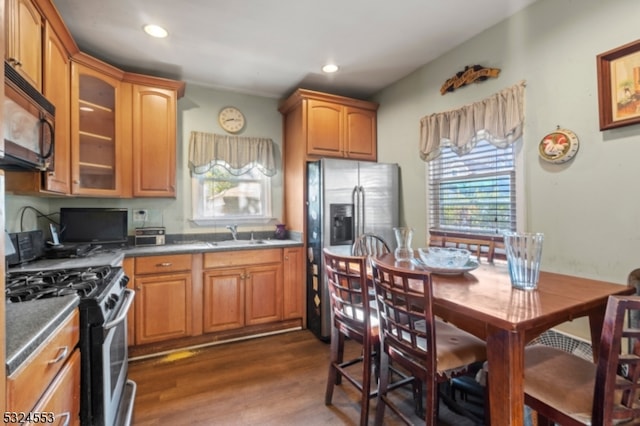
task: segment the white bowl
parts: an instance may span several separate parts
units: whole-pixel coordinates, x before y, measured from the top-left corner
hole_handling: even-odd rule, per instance
[[[424,263],[428,266],[442,268],[459,268],[467,264],[470,256],[470,251],[466,249],[453,248],[445,247],[446,248],[438,247],[430,247],[426,248],[420,248],[418,249],[420,257]]]

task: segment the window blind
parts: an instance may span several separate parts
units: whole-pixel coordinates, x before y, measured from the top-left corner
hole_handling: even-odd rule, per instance
[[[432,230],[488,235],[501,234],[504,230],[516,230],[515,154],[513,144],[503,148],[497,148],[486,140],[480,140],[471,151],[461,157],[449,148],[443,149],[440,156],[429,163],[429,203],[430,223]]]

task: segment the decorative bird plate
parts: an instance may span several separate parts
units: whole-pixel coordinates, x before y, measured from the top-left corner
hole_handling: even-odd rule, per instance
[[[579,142],[575,133],[569,130],[557,128],[557,130],[545,136],[539,144],[539,154],[542,159],[548,162],[556,164],[565,163],[575,156],[579,148]]]

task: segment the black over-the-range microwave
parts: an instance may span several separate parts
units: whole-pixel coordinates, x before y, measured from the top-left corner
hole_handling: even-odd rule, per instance
[[[55,106],[49,101],[11,66],[6,60],[5,62],[5,88],[3,138],[0,142],[0,152],[4,150],[4,155],[0,157],[0,168],[10,170],[33,170],[48,171],[54,169],[54,158]]]

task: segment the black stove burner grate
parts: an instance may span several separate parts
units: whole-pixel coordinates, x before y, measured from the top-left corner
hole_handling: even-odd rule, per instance
[[[112,268],[108,266],[86,268],[39,271],[27,271],[11,272],[6,276],[5,293],[6,300],[10,302],[19,302],[75,294],[82,298],[90,297],[110,275]]]

